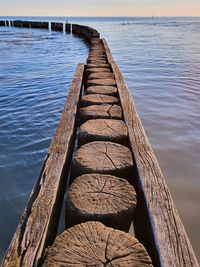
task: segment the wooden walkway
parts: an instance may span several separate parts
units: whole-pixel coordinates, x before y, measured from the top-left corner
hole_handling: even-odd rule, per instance
[[[47,156],[40,174],[4,260],[2,266],[59,266],[54,262],[66,263],[62,266],[76,266],[61,257],[55,258],[55,252],[59,254],[60,248],[64,246],[70,262],[71,256],[68,245],[62,243],[65,235],[73,239],[70,229],[65,231],[61,236],[56,238],[63,202],[66,202],[66,229],[73,226],[79,232],[87,228],[110,233],[108,229],[116,228],[123,232],[118,233],[135,244],[135,238],[125,233],[133,223],[134,229],[134,235],[138,239],[144,260],[134,262],[135,258],[128,258],[133,252],[128,250],[128,256],[119,257],[112,255],[113,259],[107,260],[101,265],[81,265],[85,266],[115,266],[115,260],[123,261],[118,266],[158,266],[195,267],[199,266],[188,238],[175,206],[156,158],[145,132],[123,76],[111,53],[107,43],[96,30],[86,26],[55,23],[50,26],[52,30],[71,32],[85,39],[91,48],[86,64],[79,64],[67,99],[59,125],[49,148]],[[43,22],[11,21],[0,21],[0,26],[10,26],[48,29],[49,23]],[[108,228],[97,223],[91,226],[87,221],[98,221],[105,224]],[[89,190],[90,186],[94,189],[95,184],[96,192]],[[91,255],[93,261],[96,255]],[[109,198],[105,197],[110,194]],[[49,250],[45,249],[50,246]]]

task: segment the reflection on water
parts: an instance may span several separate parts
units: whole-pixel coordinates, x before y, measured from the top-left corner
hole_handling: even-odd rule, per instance
[[[199,209],[200,193],[199,173],[200,135],[200,39],[200,18],[164,18],[160,19],[132,18],[72,18],[68,21],[82,23],[97,28],[108,41],[114,56],[119,64],[128,84],[149,138],[152,144],[172,194],[197,256],[200,249],[200,214]],[[4,250],[9,242],[36,178],[51,138],[59,118],[76,64],[85,60],[87,53],[85,44],[69,35],[64,36],[56,32],[49,35],[46,31],[21,29],[10,29],[4,30],[0,28],[0,54],[1,58],[0,67],[0,84],[1,88],[0,99],[0,165],[1,171],[0,188],[1,228],[0,249]]]

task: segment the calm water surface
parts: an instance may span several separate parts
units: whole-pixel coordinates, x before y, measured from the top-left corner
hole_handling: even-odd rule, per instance
[[[70,18],[69,21],[87,24],[99,30],[108,41],[113,54],[125,76],[143,123],[154,149],[172,194],[197,256],[200,249],[200,212],[199,207],[200,197],[199,167],[200,142],[200,18],[164,18],[160,19],[134,18],[107,19],[103,18]],[[87,55],[87,47],[80,39],[76,39],[69,35],[64,36],[58,33],[54,33],[49,35],[47,31],[20,29],[0,28],[0,86],[1,90],[0,95],[0,166],[1,170],[0,189],[0,233],[0,249],[4,252],[12,236],[22,211],[35,181],[52,136],[56,128],[69,86],[77,63],[84,61]],[[63,20],[63,18],[44,18],[48,20]]]
[[[87,45],[80,39],[75,38],[71,35],[65,35],[53,32],[50,34],[45,30],[38,30],[11,28],[0,28],[0,97],[0,202],[0,246],[1,254],[3,254],[7,248],[15,230],[22,212],[27,202],[30,193],[36,180],[48,147],[57,125],[63,108],[72,79],[76,69],[77,63],[84,62],[88,51]]]

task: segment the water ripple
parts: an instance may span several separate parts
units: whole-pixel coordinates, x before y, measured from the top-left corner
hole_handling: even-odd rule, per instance
[[[0,86],[1,90],[0,97],[0,190],[0,228],[5,230],[0,231],[0,249],[4,252],[7,248],[22,212],[27,202],[30,193],[38,175],[52,137],[54,133],[60,117],[75,70],[78,63],[85,61],[88,49],[86,44],[81,40],[70,35],[64,35],[60,33],[50,33],[44,30],[22,29],[12,28],[12,33],[9,28],[0,27]]]

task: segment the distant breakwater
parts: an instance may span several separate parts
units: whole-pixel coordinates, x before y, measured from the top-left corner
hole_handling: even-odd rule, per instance
[[[12,20],[0,20],[0,26],[10,27],[29,28],[48,29],[54,31],[62,32],[67,33],[71,33],[79,35],[85,38],[85,40],[89,42],[93,38],[99,38],[100,35],[99,35],[98,31],[90,27],[76,24],[71,24],[67,22],[50,22],[36,21],[32,21]]]

